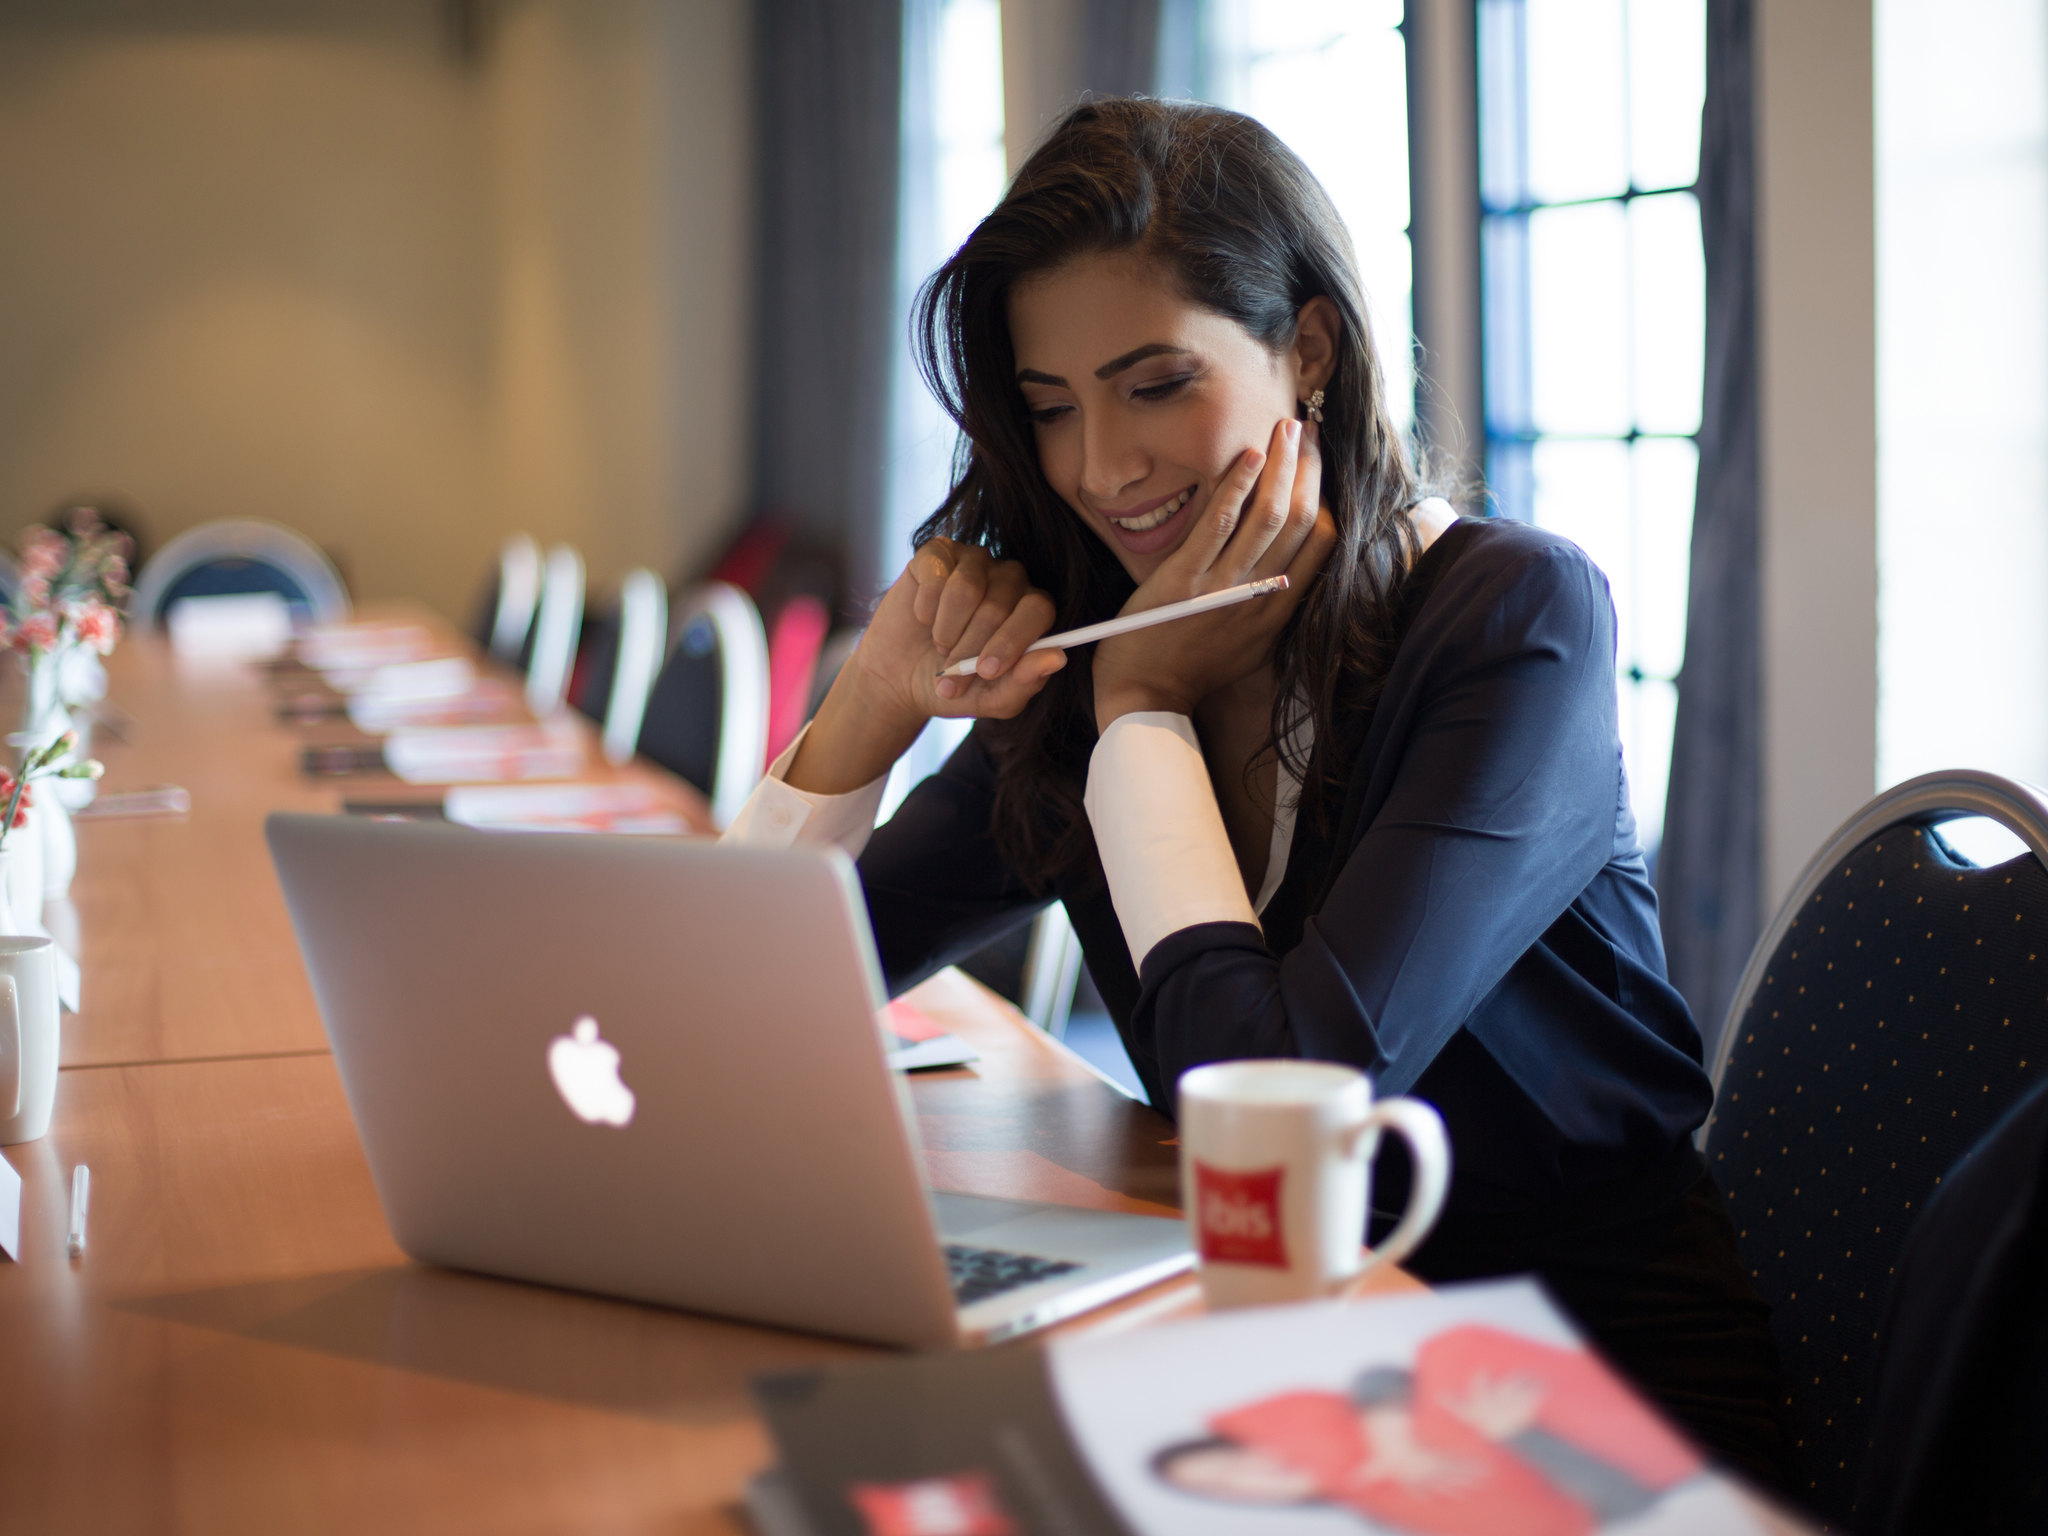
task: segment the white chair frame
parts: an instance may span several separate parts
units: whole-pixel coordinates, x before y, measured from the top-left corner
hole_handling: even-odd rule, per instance
[[[1059,1040],[1064,1038],[1076,991],[1083,957],[1081,947],[1063,904],[1055,900],[1033,920],[1022,981],[1020,1009],[1033,1024]]]
[[[652,687],[667,653],[668,607],[666,586],[654,572],[642,567],[629,571],[621,582],[615,660],[602,733],[604,755],[612,764],[622,764],[633,758]]]
[[[250,559],[276,566],[291,575],[306,593],[316,624],[347,620],[352,609],[344,583],[326,555],[304,535],[281,525],[254,519],[221,519],[191,528],[171,539],[143,565],[127,608],[132,620],[154,628],[166,620],[159,607],[170,588],[185,574],[216,559]]]
[[[507,538],[500,552],[497,597],[488,644],[490,655],[507,664],[515,664],[533,624],[541,581],[541,554],[537,542],[528,534],[516,533]]]
[[[751,598],[737,586],[715,580],[691,589],[675,606],[669,629],[669,652],[699,617],[710,621],[716,634],[720,667],[720,725],[711,796],[712,820],[722,828],[731,822],[763,775],[769,708],[769,653],[765,627]]]
[[[1903,824],[1927,826],[1965,816],[1981,816],[1997,822],[2022,839],[2035,858],[2048,868],[2048,796],[2036,787],[1983,770],[1953,768],[1922,775],[1882,792],[1842,824],[1806,865],[1763,935],[1754,947],[1723,1022],[1710,1073],[1716,1105],[1741,1022],[1775,952],[1798,913],[1811,900],[1817,887],[1858,847],[1884,829]],[[1715,1117],[1711,1113],[1696,1135],[1697,1144],[1704,1148]]]
[[[559,545],[549,552],[544,570],[526,681],[526,703],[536,717],[545,718],[562,708],[575,658],[583,618],[585,574],[581,555],[569,545]]]

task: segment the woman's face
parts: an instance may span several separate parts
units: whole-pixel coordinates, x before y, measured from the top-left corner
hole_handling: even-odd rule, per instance
[[[1033,420],[1041,467],[1050,485],[1140,583],[1183,542],[1214,487],[1244,449],[1266,450],[1277,422],[1297,413],[1297,402],[1328,378],[1326,330],[1335,313],[1327,300],[1311,301],[1295,346],[1275,353],[1233,321],[1187,301],[1160,269],[1125,254],[1080,258],[1017,285],[1008,303],[1019,389]]]

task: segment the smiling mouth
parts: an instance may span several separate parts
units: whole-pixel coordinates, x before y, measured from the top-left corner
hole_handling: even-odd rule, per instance
[[[1104,513],[1106,518],[1125,531],[1135,533],[1148,531],[1164,524],[1185,505],[1192,494],[1194,487],[1189,487],[1151,511],[1138,516],[1128,517],[1118,517]]]

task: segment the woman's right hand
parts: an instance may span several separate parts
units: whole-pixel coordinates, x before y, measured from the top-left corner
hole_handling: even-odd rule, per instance
[[[1019,713],[1067,661],[1062,651],[1026,652],[1029,646],[1049,631],[1057,615],[1051,597],[1031,586],[1019,562],[996,560],[979,547],[937,537],[923,545],[884,597],[853,655],[832,687],[786,776],[791,786],[815,793],[844,793],[860,787],[887,771],[933,716],[1004,719]],[[957,660],[979,655],[977,674],[963,679],[939,676]]]

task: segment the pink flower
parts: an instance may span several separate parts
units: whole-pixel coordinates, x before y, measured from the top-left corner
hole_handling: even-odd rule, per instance
[[[25,573],[20,583],[17,598],[17,606],[32,611],[38,611],[47,607],[50,596],[50,585],[47,575]]]
[[[70,544],[63,536],[45,527],[36,526],[24,531],[21,543],[21,567],[24,577],[41,578],[45,583],[61,569],[69,556]]]
[[[73,621],[77,640],[104,655],[110,653],[118,638],[118,618],[112,609],[97,600],[88,599],[80,608]]]
[[[54,613],[36,612],[20,623],[10,642],[15,650],[44,651],[51,649],[58,639],[60,621]]]

